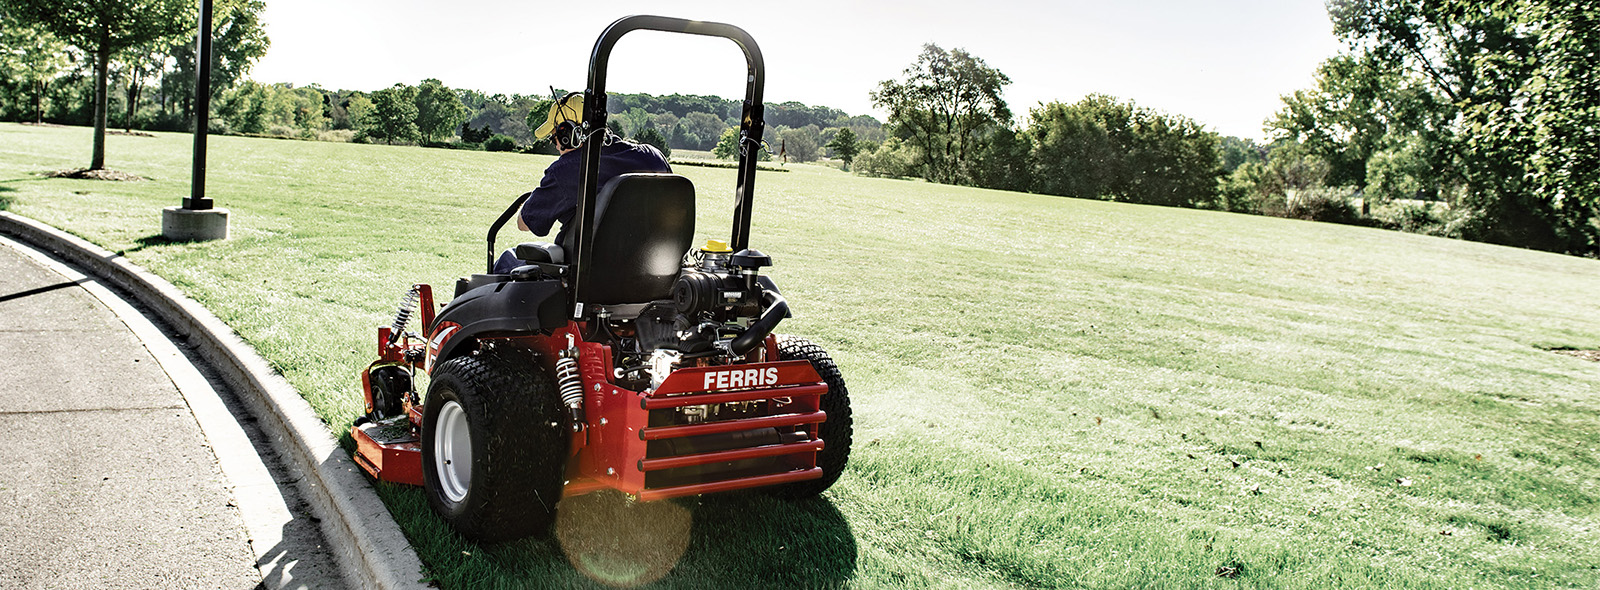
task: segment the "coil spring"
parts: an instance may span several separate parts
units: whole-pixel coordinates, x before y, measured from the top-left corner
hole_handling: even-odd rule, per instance
[[[417,306],[420,298],[420,287],[414,286],[401,296],[395,318],[391,326],[390,344],[398,341]]]
[[[583,401],[583,387],[577,362],[575,358],[576,349],[569,349],[560,354],[556,361],[556,369],[559,395],[564,405],[570,408],[581,408]]]

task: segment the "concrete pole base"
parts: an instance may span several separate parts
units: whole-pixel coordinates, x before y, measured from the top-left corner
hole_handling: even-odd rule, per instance
[[[197,210],[186,209],[178,205],[164,208],[162,216],[162,235],[170,241],[202,241],[227,239],[229,210],[220,208]]]

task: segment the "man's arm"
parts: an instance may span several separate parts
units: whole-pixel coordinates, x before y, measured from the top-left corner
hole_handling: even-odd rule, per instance
[[[518,215],[518,229],[542,236],[546,235],[552,230],[552,225],[575,207],[577,191],[575,173],[572,169],[574,162],[562,157],[548,167],[538,187],[534,189]]]

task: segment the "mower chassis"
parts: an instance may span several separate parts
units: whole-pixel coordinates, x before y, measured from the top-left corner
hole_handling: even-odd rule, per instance
[[[816,464],[816,454],[825,447],[816,427],[827,419],[819,404],[828,387],[808,361],[763,362],[777,356],[774,338],[769,336],[766,345],[751,353],[746,364],[683,368],[673,372],[653,391],[639,392],[620,387],[604,377],[614,372],[609,345],[580,341],[579,367],[585,394],[586,424],[573,435],[563,496],[570,497],[610,487],[646,501],[782,484],[821,478],[825,474]],[[350,432],[357,445],[356,462],[376,479],[411,485],[423,485],[421,448],[418,440],[422,419],[421,406],[405,399],[405,417],[356,425]],[[793,432],[790,442],[677,454],[650,453],[650,442],[768,429]],[[771,410],[758,417],[651,427],[650,414],[691,406],[724,404],[736,402],[763,402]],[[377,367],[397,365],[421,369],[415,362],[426,345],[405,340],[390,346],[389,329],[379,329],[380,359],[361,374],[370,405],[374,394],[370,374]],[[569,334],[582,334],[583,323],[573,322],[549,336],[527,336],[497,339],[493,345],[519,345],[538,352],[544,369],[554,375],[553,359]],[[651,474],[719,467],[752,460],[765,465],[762,473],[705,478],[661,486]],[[743,387],[745,379],[760,386]],[[423,309],[432,309],[429,295]]]

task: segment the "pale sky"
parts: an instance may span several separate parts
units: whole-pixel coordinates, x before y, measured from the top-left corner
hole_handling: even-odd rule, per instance
[[[1279,96],[1311,85],[1316,65],[1339,50],[1321,0],[1102,0],[1096,1],[974,0],[761,2],[522,1],[494,0],[267,0],[264,18],[272,45],[250,75],[256,80],[368,91],[437,77],[448,86],[497,93],[543,94],[552,86],[579,91],[586,83],[589,54],[597,37],[611,21],[629,14],[652,14],[729,23],[747,30],[761,46],[767,68],[766,101],[796,101],[885,118],[873,108],[868,93],[912,64],[925,42],[966,50],[1012,78],[1003,95],[1020,122],[1041,102],[1075,102],[1090,93],[1107,94],[1194,119],[1220,134],[1263,139],[1262,122],[1280,107]],[[607,86],[614,92],[709,94],[735,99],[743,97],[743,57],[734,44],[720,39],[639,31],[624,37],[613,52]]]

